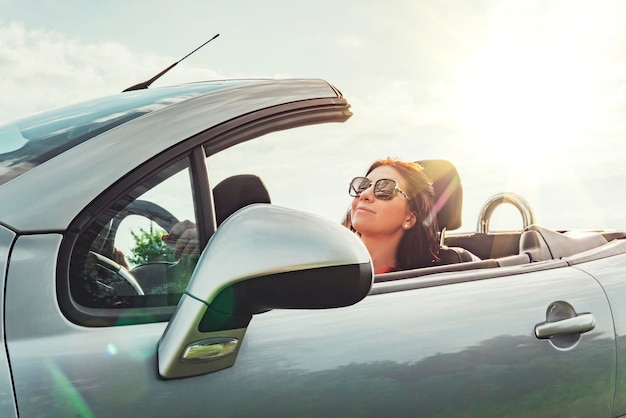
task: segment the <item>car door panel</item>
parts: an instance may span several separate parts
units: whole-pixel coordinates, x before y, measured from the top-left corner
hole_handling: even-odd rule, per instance
[[[22,236],[16,242],[7,281],[6,317],[8,350],[13,371],[20,416],[199,416],[380,416],[391,411],[398,416],[572,416],[610,416],[615,380],[615,341],[610,309],[601,287],[592,277],[574,268],[556,268],[490,279],[371,295],[352,307],[306,311],[276,310],[254,316],[233,367],[210,374],[166,381],[158,377],[156,349],[166,323],[92,328],[77,326],[63,317],[56,303],[54,280],[60,235]],[[591,313],[595,319],[595,328],[583,334],[575,347],[556,349],[549,340],[539,340],[533,335],[535,325],[546,321],[546,310],[555,301],[566,301],[580,313]]]
[[[15,245],[7,281],[7,305],[6,309],[8,350],[13,372],[20,415],[30,417],[45,416],[140,416],[152,409],[150,393],[158,379],[156,367],[156,348],[158,339],[165,329],[165,323],[97,328],[77,326],[63,317],[56,301],[55,277],[57,253],[62,238],[58,234],[20,237]]]
[[[614,416],[622,415],[626,415],[626,307],[623,302],[626,297],[626,254],[621,254],[616,256],[590,262],[575,265],[575,267],[586,272],[594,277],[598,280],[605,290],[612,310],[615,326],[617,353],[617,375],[615,399],[614,412]]]
[[[281,406],[281,399],[294,399],[305,404],[316,405],[315,399],[323,399],[327,411],[340,410],[348,415],[379,416],[392,409],[397,416],[446,416],[610,416],[615,370],[611,317],[601,288],[590,278],[566,268],[530,274],[373,296],[341,312],[299,313],[289,317],[277,311],[253,319],[238,364],[242,365],[249,352],[263,352],[252,345],[263,344],[270,353],[270,347],[290,347],[290,351],[276,350],[258,366],[265,365],[262,375],[271,382],[277,397],[269,403]],[[592,312],[596,320],[596,329],[583,335],[578,345],[570,350],[557,350],[548,341],[536,339],[532,332],[535,324],[545,321],[546,308],[552,301],[566,299],[580,310]],[[261,327],[273,315],[280,316],[285,327],[281,333],[267,331]],[[279,411],[285,415],[298,406],[295,401]],[[257,395],[266,398],[259,375]]]
[[[13,232],[0,225],[0,417],[17,417],[17,414],[9,365],[6,353],[5,338],[4,303],[5,275],[7,269],[7,262],[15,236]]]

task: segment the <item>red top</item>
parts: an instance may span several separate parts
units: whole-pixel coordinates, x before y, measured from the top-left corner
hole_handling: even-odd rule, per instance
[[[396,270],[396,267],[394,266],[385,266],[375,271],[375,274],[379,274],[392,272]]]

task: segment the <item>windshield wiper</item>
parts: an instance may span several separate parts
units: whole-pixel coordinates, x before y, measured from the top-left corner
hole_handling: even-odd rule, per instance
[[[123,90],[123,92],[136,90],[145,89],[155,81],[170,70],[179,63],[210,42],[219,36],[219,33],[189,53],[178,61],[172,64],[160,72],[150,79],[140,83],[134,85],[127,88]]]

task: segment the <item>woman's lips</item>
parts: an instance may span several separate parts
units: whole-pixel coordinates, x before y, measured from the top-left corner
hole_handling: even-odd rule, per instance
[[[362,211],[370,213],[375,213],[374,210],[371,209],[367,207],[361,206],[360,206],[355,209],[355,212]]]

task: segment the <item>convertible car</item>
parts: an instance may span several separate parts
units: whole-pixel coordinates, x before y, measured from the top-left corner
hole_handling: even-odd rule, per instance
[[[626,236],[621,230],[556,230],[540,225],[527,198],[507,191],[482,198],[477,230],[460,232],[463,215],[463,176],[451,159],[418,159],[435,183],[441,239],[441,262],[428,268],[373,275],[370,257],[359,239],[340,224],[341,208],[332,216],[314,212],[337,191],[346,209],[349,177],[339,180],[340,161],[349,160],[330,133],[349,124],[352,107],[337,88],[320,79],[218,81],[134,90],[42,113],[0,126],[0,417],[311,416],[617,417],[626,415]],[[200,251],[176,258],[161,237],[183,220],[194,226]],[[492,214],[502,205],[519,210],[521,226],[505,231],[491,230]],[[338,186],[320,181],[331,171]],[[363,169],[370,161],[356,161]]]

